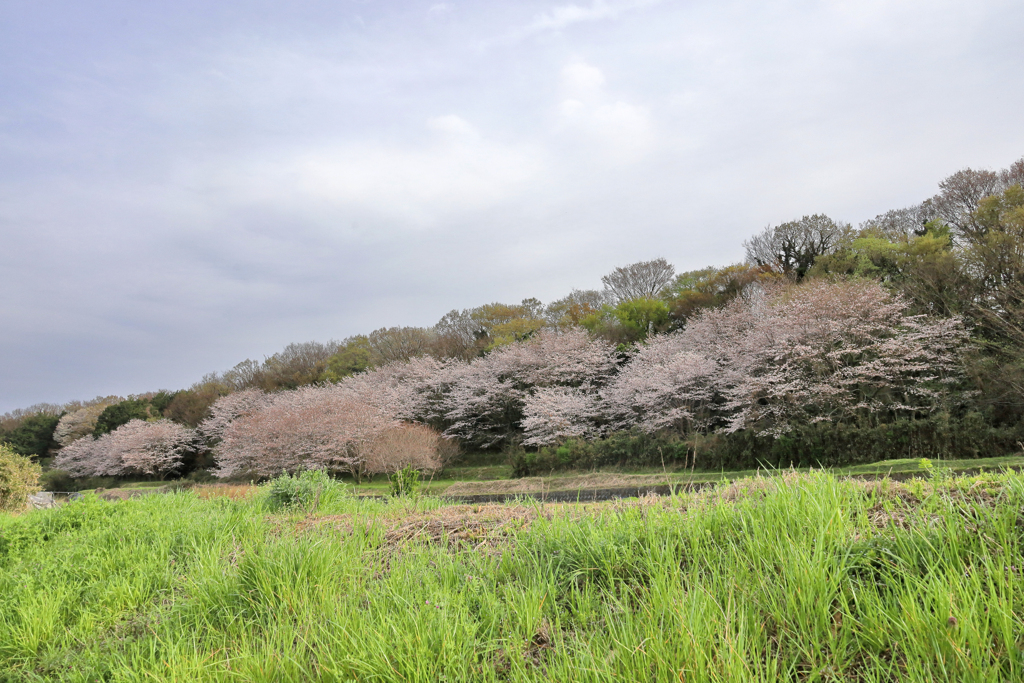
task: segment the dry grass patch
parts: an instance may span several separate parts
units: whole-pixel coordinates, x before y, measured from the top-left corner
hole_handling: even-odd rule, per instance
[[[195,487],[193,490],[200,499],[210,499],[220,497],[226,497],[232,500],[242,500],[247,499],[254,495],[258,489],[255,485],[247,484],[210,484]]]
[[[539,512],[536,507],[491,504],[487,505],[464,505],[450,506],[398,518],[380,517],[369,519],[350,514],[319,517],[308,517],[297,524],[297,531],[302,532],[327,528],[331,528],[344,534],[352,534],[358,524],[369,526],[375,524],[383,525],[385,544],[393,547],[416,541],[424,541],[453,549],[469,547],[473,549],[494,548],[507,543],[512,536],[528,528]]]

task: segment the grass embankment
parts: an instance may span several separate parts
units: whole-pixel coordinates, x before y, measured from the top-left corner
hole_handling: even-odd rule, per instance
[[[734,483],[701,493],[598,505],[445,506],[435,499],[394,502],[325,496],[317,513],[271,513],[262,496],[204,499],[190,492],[112,503],[89,497],[57,509],[0,518],[0,680],[445,681],[1003,681],[1024,679],[1024,519],[1024,476],[1014,473],[904,483],[839,480],[830,474],[789,474]]]

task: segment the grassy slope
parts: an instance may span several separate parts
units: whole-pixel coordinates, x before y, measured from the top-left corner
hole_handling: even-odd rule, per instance
[[[435,499],[401,502],[325,498],[317,515],[268,513],[259,498],[202,500],[190,492],[111,504],[91,498],[56,509],[0,519],[0,680],[477,681],[762,681],[821,680],[999,681],[1024,679],[1024,593],[1021,508],[1024,503],[1024,476],[1014,473],[910,484],[856,482],[817,473],[744,480],[707,493],[595,506],[443,506]]]

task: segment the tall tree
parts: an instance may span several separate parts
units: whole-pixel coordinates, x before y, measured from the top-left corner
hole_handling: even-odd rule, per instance
[[[744,242],[748,263],[769,268],[799,281],[803,278],[819,256],[830,253],[836,249],[851,230],[848,224],[838,223],[824,214],[804,215],[801,219],[766,228],[761,233]]]
[[[616,302],[620,302],[643,298],[656,299],[663,288],[671,282],[675,274],[675,268],[663,258],[658,258],[653,260],[634,263],[623,267],[619,267],[601,278],[609,298]]]

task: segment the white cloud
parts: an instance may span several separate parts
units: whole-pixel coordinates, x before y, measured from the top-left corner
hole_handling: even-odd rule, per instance
[[[612,3],[596,0],[589,6],[581,6],[573,4],[558,6],[535,16],[531,23],[522,29],[523,33],[528,35],[548,31],[558,31],[574,24],[618,18],[621,13],[653,4],[657,0],[635,0],[631,2],[617,3]]]
[[[573,62],[563,68],[561,75],[564,93],[569,97],[587,100],[603,97],[603,90],[606,80],[602,71],[598,68],[582,62]]]
[[[450,114],[429,119],[427,123],[428,129],[436,132],[469,140],[476,140],[480,138],[480,135],[476,128],[460,117],[454,114]]]
[[[427,127],[440,135],[414,146],[373,143],[340,143],[242,162],[226,173],[223,179],[238,205],[265,204],[305,214],[317,207],[331,207],[327,214],[337,217],[340,213],[405,225],[409,229],[427,229],[452,218],[499,205],[515,198],[543,179],[546,169],[543,153],[533,145],[505,145],[483,139],[472,125],[454,114],[430,119]]]
[[[582,137],[585,144],[598,144],[602,152],[622,161],[632,161],[651,149],[654,143],[655,133],[649,109],[645,106],[633,104],[612,98],[605,89],[606,78],[600,69],[587,63],[577,61],[565,66],[562,71],[563,90],[565,97],[557,107],[561,132],[570,136]]]

